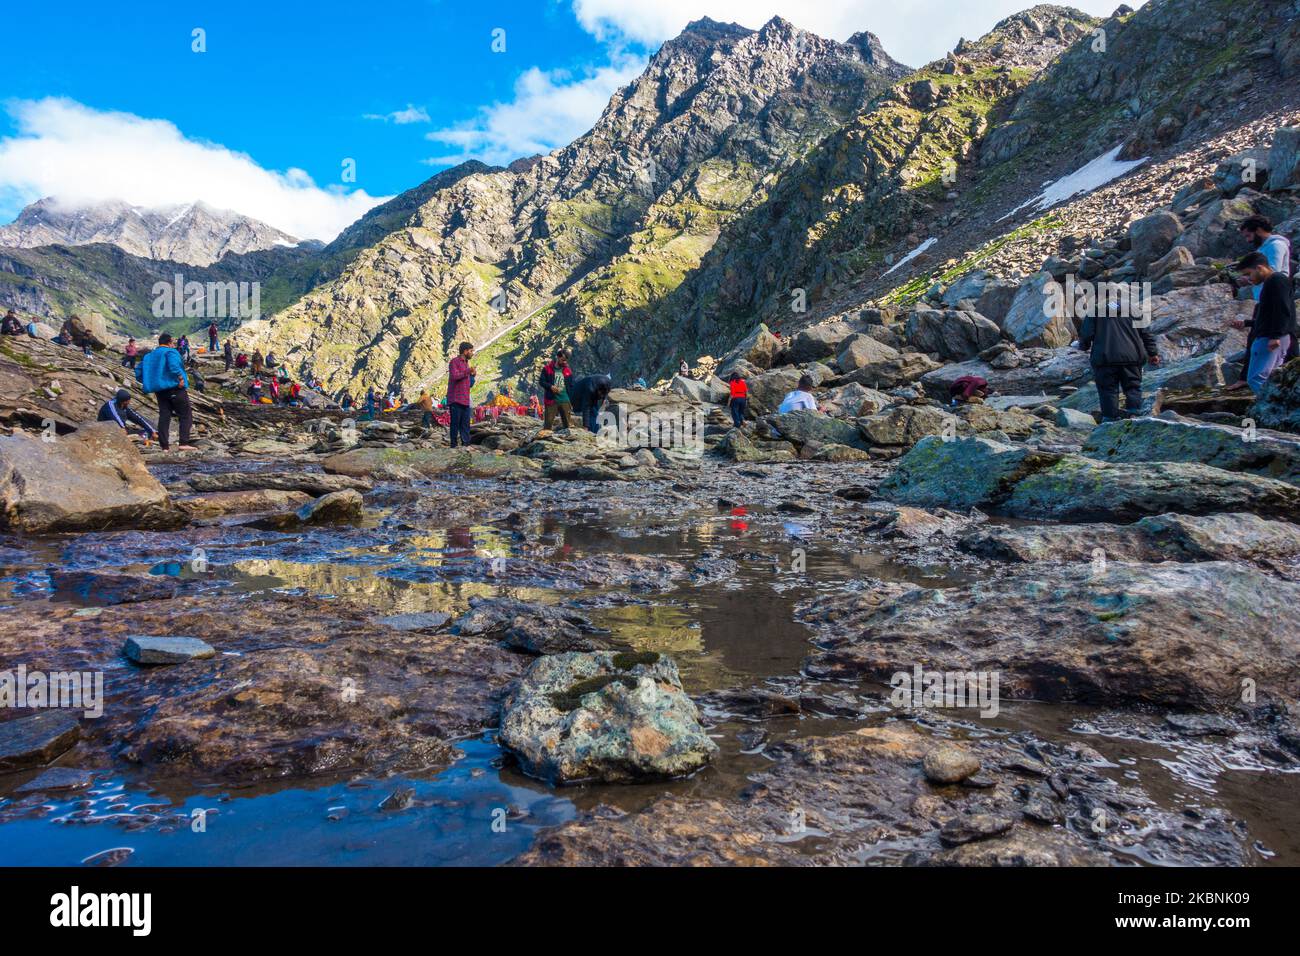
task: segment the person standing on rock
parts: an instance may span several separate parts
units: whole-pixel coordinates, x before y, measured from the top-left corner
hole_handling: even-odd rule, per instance
[[[1102,314],[1086,316],[1080,333],[1079,348],[1089,353],[1104,422],[1123,418],[1119,405],[1119,392],[1123,391],[1125,398],[1125,411],[1128,417],[1140,413],[1143,403],[1141,384],[1144,364],[1158,366],[1161,362],[1155,338],[1147,327],[1137,328],[1131,316]]]
[[[123,359],[122,364],[134,370],[137,364],[139,356],[139,349],[134,338],[129,338],[123,352]]]
[[[154,395],[159,407],[158,438],[160,447],[165,451],[169,450],[169,434],[171,417],[177,417],[179,424],[179,451],[195,450],[191,444],[192,410],[188,394],[188,381],[180,355],[172,345],[172,335],[163,332],[158,339],[158,347],[149,352],[138,364],[135,373],[145,392]]]
[[[422,388],[420,396],[417,403],[422,410],[421,426],[425,429],[431,429],[434,423],[434,419],[433,408],[434,404],[431,396],[426,388]]]
[[[140,436],[146,439],[153,439],[157,433],[153,425],[130,406],[131,394],[125,389],[118,389],[114,397],[107,402],[100,408],[97,420],[101,422],[113,421],[130,434],[129,422],[141,428]]]
[[[1292,341],[1296,334],[1296,311],[1289,276],[1273,269],[1267,257],[1261,252],[1253,252],[1244,257],[1238,264],[1238,268],[1253,284],[1261,288],[1255,316],[1251,321],[1251,341],[1247,373],[1247,382],[1252,391],[1258,396],[1271,373],[1283,364]],[[1238,319],[1233,325],[1246,324]]]
[[[210,322],[207,330],[209,339],[209,352],[215,354],[218,349],[218,327],[215,320]]]
[[[265,367],[265,361],[260,350],[255,349],[251,358],[251,365],[253,373],[260,376],[263,372]]]
[[[461,342],[458,347],[458,355],[449,362],[447,401],[450,413],[450,444],[453,449],[459,445],[469,448],[470,443],[470,423],[471,419],[470,396],[474,376],[474,372],[469,363],[474,353],[474,348],[471,342]]]
[[[782,414],[801,409],[817,410],[817,404],[812,392],[814,384],[810,375],[803,375],[799,380],[796,389],[788,393],[779,406],[778,413]]]
[[[599,374],[584,377],[575,381],[569,391],[572,410],[581,415],[584,426],[592,433],[597,433],[599,414],[607,399],[612,387],[612,378],[608,375]]]
[[[734,427],[739,429],[743,429],[748,400],[748,385],[743,376],[738,372],[732,372],[728,379],[729,385],[729,409]]]
[[[230,340],[226,339],[223,354],[225,370],[230,371],[234,360],[233,347]]]
[[[564,349],[559,349],[555,352],[553,361],[547,364],[539,377],[539,385],[544,395],[544,429],[552,430],[557,412],[565,429],[570,428],[572,407],[569,397],[569,382],[572,376],[572,371],[568,364],[568,355]]]

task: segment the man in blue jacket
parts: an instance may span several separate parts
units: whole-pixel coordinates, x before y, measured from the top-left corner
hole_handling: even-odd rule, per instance
[[[145,392],[154,394],[159,407],[158,432],[159,445],[164,451],[169,450],[169,432],[171,418],[175,415],[179,422],[180,443],[178,449],[182,451],[195,450],[191,444],[192,410],[187,390],[188,382],[180,355],[172,345],[172,336],[163,332],[158,338],[158,347],[147,354],[136,367],[135,373]]]

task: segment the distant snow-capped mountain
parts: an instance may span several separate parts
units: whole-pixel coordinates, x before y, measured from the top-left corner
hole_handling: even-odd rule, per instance
[[[300,244],[298,239],[267,224],[232,211],[216,209],[199,201],[182,205],[146,209],[116,199],[78,205],[49,196],[26,207],[11,225],[0,227],[0,247],[31,248],[56,244],[73,245],[108,243],[140,257],[208,266],[228,253],[244,253]]]

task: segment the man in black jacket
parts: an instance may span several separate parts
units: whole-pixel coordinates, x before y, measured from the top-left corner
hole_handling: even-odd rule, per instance
[[[1296,333],[1296,311],[1289,277],[1273,269],[1265,255],[1254,251],[1238,262],[1238,270],[1260,289],[1258,304],[1254,317],[1247,323],[1240,320],[1234,321],[1234,326],[1241,327],[1247,324],[1251,326],[1247,381],[1252,391],[1258,394],[1273,371],[1284,363],[1292,338]]]
[[[591,375],[578,379],[570,386],[569,395],[573,411],[580,414],[586,428],[593,433],[598,432],[598,418],[600,410],[607,398],[612,386],[612,378],[607,375]]]
[[[131,394],[125,389],[119,389],[113,398],[104,404],[99,411],[97,420],[101,422],[110,421],[115,422],[130,434],[128,422],[134,424],[140,428],[142,437],[153,439],[157,433],[153,425],[130,406]]]
[[[1141,387],[1143,364],[1160,365],[1156,340],[1146,326],[1136,327],[1132,317],[1103,315],[1086,317],[1080,333],[1079,348],[1091,351],[1091,363],[1104,422],[1122,418],[1117,395],[1122,390],[1125,397],[1125,416],[1140,413],[1143,403]]]

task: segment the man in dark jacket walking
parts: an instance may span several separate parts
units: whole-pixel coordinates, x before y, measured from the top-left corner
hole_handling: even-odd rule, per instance
[[[1139,328],[1129,316],[1104,314],[1085,318],[1080,334],[1079,348],[1091,351],[1091,363],[1104,422],[1122,418],[1117,394],[1122,390],[1125,397],[1125,414],[1131,416],[1140,412],[1143,404],[1141,387],[1143,366],[1148,362],[1154,366],[1161,364],[1156,341],[1146,324]]]

